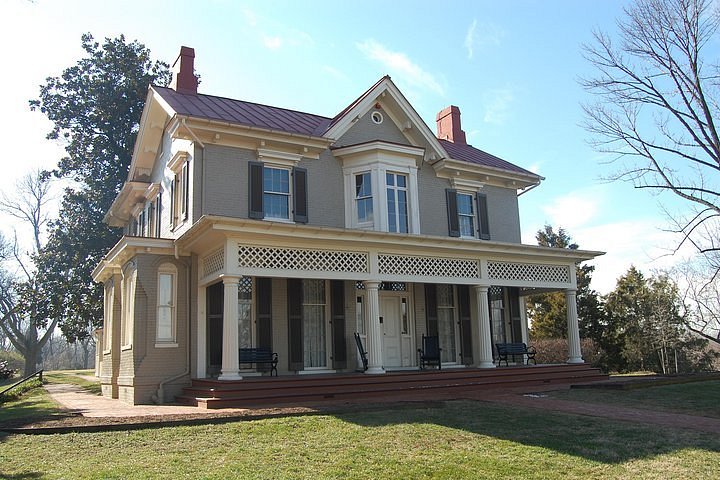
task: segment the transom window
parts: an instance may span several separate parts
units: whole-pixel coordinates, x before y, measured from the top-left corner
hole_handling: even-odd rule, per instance
[[[400,233],[408,233],[408,227],[407,190],[407,179],[406,175],[386,172],[387,197],[388,219],[388,231]]]
[[[355,187],[356,203],[358,222],[360,224],[373,222],[373,206],[372,189],[371,172],[365,172],[355,176]]]
[[[264,167],[263,174],[263,200],[265,217],[272,218],[289,219],[290,179],[289,170],[285,169],[269,167]]]
[[[457,204],[460,232],[461,237],[475,237],[475,229],[474,224],[475,220],[474,203],[473,196],[470,194],[457,193]]]

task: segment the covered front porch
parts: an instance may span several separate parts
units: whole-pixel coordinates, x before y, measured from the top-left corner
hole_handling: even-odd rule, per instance
[[[524,296],[542,290],[565,290],[568,309],[569,364],[581,364],[575,293],[575,263],[596,256],[599,252],[554,249],[506,243],[353,231],[242,220],[209,219],[180,240],[181,249],[197,254],[197,310],[192,376],[197,379],[216,378],[221,381],[253,380],[259,370],[239,362],[238,348],[266,347],[280,354],[280,375],[350,373],[361,365],[352,333],[358,332],[368,353],[368,375],[383,375],[389,370],[417,370],[417,351],[423,335],[439,336],[443,354],[443,368],[494,369],[494,343],[527,342]]]

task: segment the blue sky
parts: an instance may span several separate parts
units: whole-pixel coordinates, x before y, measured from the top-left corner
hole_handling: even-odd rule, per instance
[[[7,20],[0,34],[5,58],[0,93],[6,159],[0,189],[11,193],[15,179],[33,168],[51,168],[62,155],[62,148],[43,139],[50,126],[41,114],[28,111],[27,100],[36,97],[44,77],[58,75],[81,56],[80,35],[90,31],[97,39],[122,34],[148,45],[154,57],[172,64],[182,44],[196,49],[196,71],[202,76],[201,92],[333,116],[385,74],[389,74],[434,132],[436,113],[450,104],[460,106],[468,143],[547,177],[541,186],[519,198],[524,243],[534,243],[534,233],[546,223],[565,227],[582,248],[609,252],[595,262],[594,288],[605,293],[613,288],[615,279],[634,264],[647,271],[669,265],[677,259],[662,256],[676,241],[661,229],[668,223],[657,204],[661,201],[673,206],[672,198],[658,198],[633,189],[629,184],[600,181],[618,167],[603,165],[604,158],[587,146],[580,103],[590,100],[577,81],[593,72],[581,54],[581,45],[591,41],[593,28],[614,32],[616,18],[622,14],[623,1],[425,1],[195,1],[93,1],[5,0],[0,6],[0,15]],[[13,225],[6,221],[3,226],[7,235]]]

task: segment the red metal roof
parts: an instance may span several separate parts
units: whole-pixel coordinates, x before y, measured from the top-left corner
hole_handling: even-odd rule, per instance
[[[439,141],[452,159],[464,161],[475,164],[496,168],[527,175],[538,176],[538,175],[528,170],[522,168],[502,159],[467,144],[454,143],[440,138]]]
[[[164,99],[177,114],[181,115],[261,128],[288,133],[322,137],[330,127],[334,123],[355,105],[385,77],[383,77],[372,87],[332,119],[323,116],[239,100],[202,94],[184,94],[165,87],[153,86],[154,90]],[[528,175],[538,175],[469,145],[456,143],[440,139],[439,141],[452,159]]]
[[[311,136],[322,136],[331,122],[330,118],[312,114],[249,102],[202,94],[195,95],[179,93],[169,88],[155,86],[153,87],[178,115],[182,115],[262,128],[289,133],[301,134]]]

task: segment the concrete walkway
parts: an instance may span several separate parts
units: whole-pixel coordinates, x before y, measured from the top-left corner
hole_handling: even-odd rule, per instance
[[[45,388],[53,399],[70,412],[77,413],[85,417],[104,418],[175,415],[203,413],[208,411],[189,406],[169,405],[141,405],[133,406],[116,399],[111,399],[90,393],[75,385],[63,384],[46,384]],[[244,409],[223,409],[224,413],[241,412],[247,411]]]

